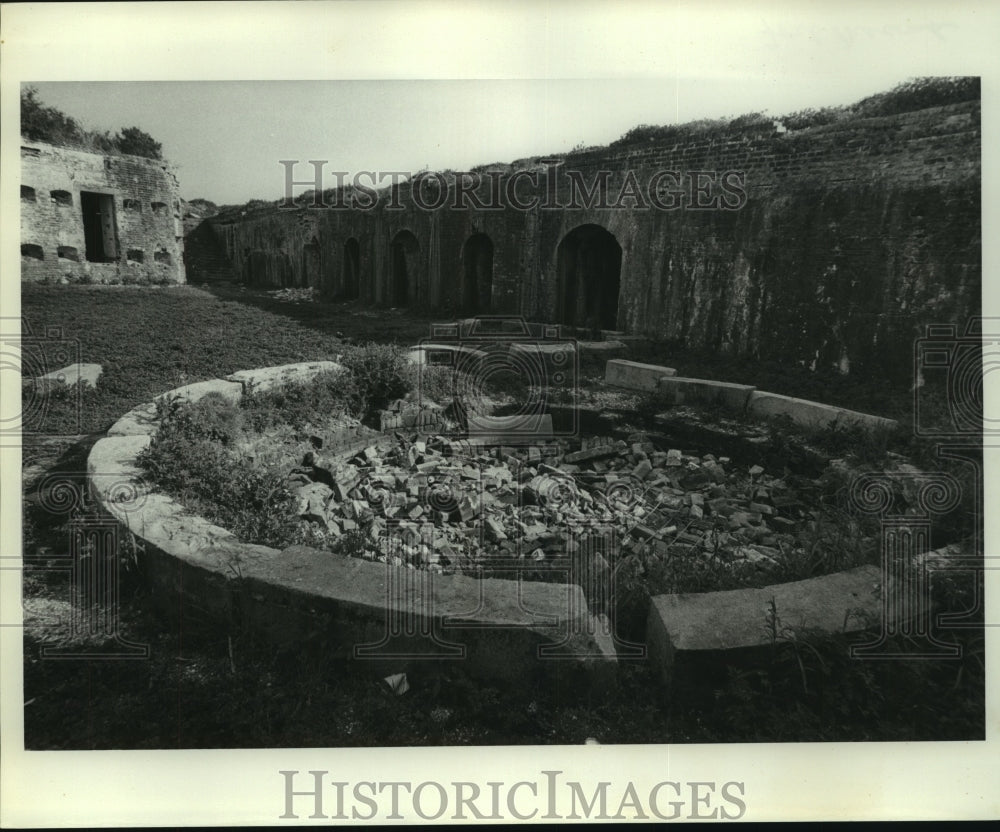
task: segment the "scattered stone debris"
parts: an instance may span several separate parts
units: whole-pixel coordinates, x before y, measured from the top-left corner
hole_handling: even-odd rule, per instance
[[[448,573],[504,575],[511,571],[535,580],[567,580],[567,569],[606,574],[620,556],[638,555],[641,559],[681,557],[710,559],[752,570],[769,570],[780,564],[785,554],[801,546],[796,536],[820,515],[806,508],[801,492],[784,478],[768,474],[761,466],[737,467],[730,459],[677,448],[659,449],[641,433],[624,440],[597,436],[571,442],[562,438],[526,447],[482,446],[441,436],[396,433],[349,456],[323,457],[321,450],[306,455],[303,466],[292,471],[289,480],[298,497],[298,516],[318,527],[332,543],[340,541],[348,554],[409,568]]]
[[[304,302],[311,302],[316,300],[317,290],[313,287],[306,287],[304,288],[287,288],[266,292],[269,296],[277,300],[297,303]]]
[[[409,688],[407,677],[405,673],[394,674],[384,678],[384,680],[387,684],[392,692],[397,695],[401,695],[407,692]]]

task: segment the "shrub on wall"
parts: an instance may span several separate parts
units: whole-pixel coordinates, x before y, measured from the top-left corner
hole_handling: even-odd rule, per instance
[[[896,86],[890,91],[873,95],[859,101],[851,108],[856,114],[866,117],[895,115],[900,113],[972,100],[979,100],[981,96],[980,77],[921,77],[911,79]]]
[[[136,127],[123,128],[120,133],[113,135],[106,131],[94,131],[85,129],[74,119],[56,108],[44,105],[38,98],[37,88],[27,87],[21,90],[20,106],[21,116],[21,135],[28,140],[106,154],[129,154],[161,161],[162,145],[154,140],[149,134]]]

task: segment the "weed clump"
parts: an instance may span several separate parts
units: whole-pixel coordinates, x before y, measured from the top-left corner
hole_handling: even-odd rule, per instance
[[[340,357],[340,362],[347,372],[345,394],[350,398],[356,414],[369,416],[379,410],[385,409],[390,402],[403,397],[414,387],[415,374],[404,349],[398,345],[370,343],[349,350]]]

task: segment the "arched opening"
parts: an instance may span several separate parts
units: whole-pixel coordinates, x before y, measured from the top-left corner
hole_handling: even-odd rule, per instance
[[[416,237],[409,231],[403,230],[396,235],[392,243],[392,271],[389,302],[392,307],[407,307],[416,301],[416,261],[420,248]]]
[[[557,250],[557,308],[559,324],[589,329],[617,329],[622,249],[613,235],[601,226],[588,224],[575,228],[564,237]]]
[[[492,310],[493,266],[494,247],[489,237],[481,232],[469,237],[464,245],[462,257],[464,266],[464,273],[461,294],[463,312],[468,315],[489,314]]]
[[[343,260],[343,296],[347,299],[355,299],[359,297],[360,280],[359,276],[360,268],[360,246],[358,240],[354,238],[350,238],[344,243]]]

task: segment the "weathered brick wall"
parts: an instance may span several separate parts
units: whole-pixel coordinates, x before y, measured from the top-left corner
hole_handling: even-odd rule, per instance
[[[888,117],[855,119],[797,131],[754,136],[720,136],[569,154],[558,167],[556,200],[546,200],[546,163],[533,160],[507,167],[505,175],[532,163],[541,172],[537,188],[518,187],[522,201],[538,195],[540,204],[530,210],[454,210],[451,199],[437,212],[417,207],[406,183],[400,189],[401,210],[392,209],[386,192],[373,210],[268,207],[218,217],[214,228],[246,282],[262,286],[318,286],[336,294],[344,289],[343,247],[349,238],[358,240],[361,252],[361,297],[369,303],[392,305],[393,240],[403,229],[414,233],[419,245],[412,273],[417,305],[443,314],[461,313],[464,245],[472,234],[485,233],[493,243],[493,311],[552,321],[558,319],[559,245],[570,231],[587,223],[610,231],[622,249],[617,327],[628,332],[709,349],[895,377],[911,371],[910,349],[926,323],[961,321],[981,311],[980,190],[981,146],[979,102],[967,102]],[[614,204],[631,171],[643,189],[657,171],[677,171],[679,183],[661,178],[660,202],[691,201],[690,183],[698,170],[717,183],[730,171],[746,200],[715,188],[702,199],[715,207],[662,209],[625,200],[624,207],[558,207],[569,203],[568,171],[578,171],[585,181],[606,169],[608,202]],[[488,203],[489,181],[476,192]]]
[[[113,283],[184,283],[185,277],[183,258],[183,239],[177,181],[165,162],[126,155],[104,155],[32,142],[21,146],[21,208],[22,281]],[[88,260],[81,193],[104,194],[113,198],[117,242],[114,256],[108,263]]]

